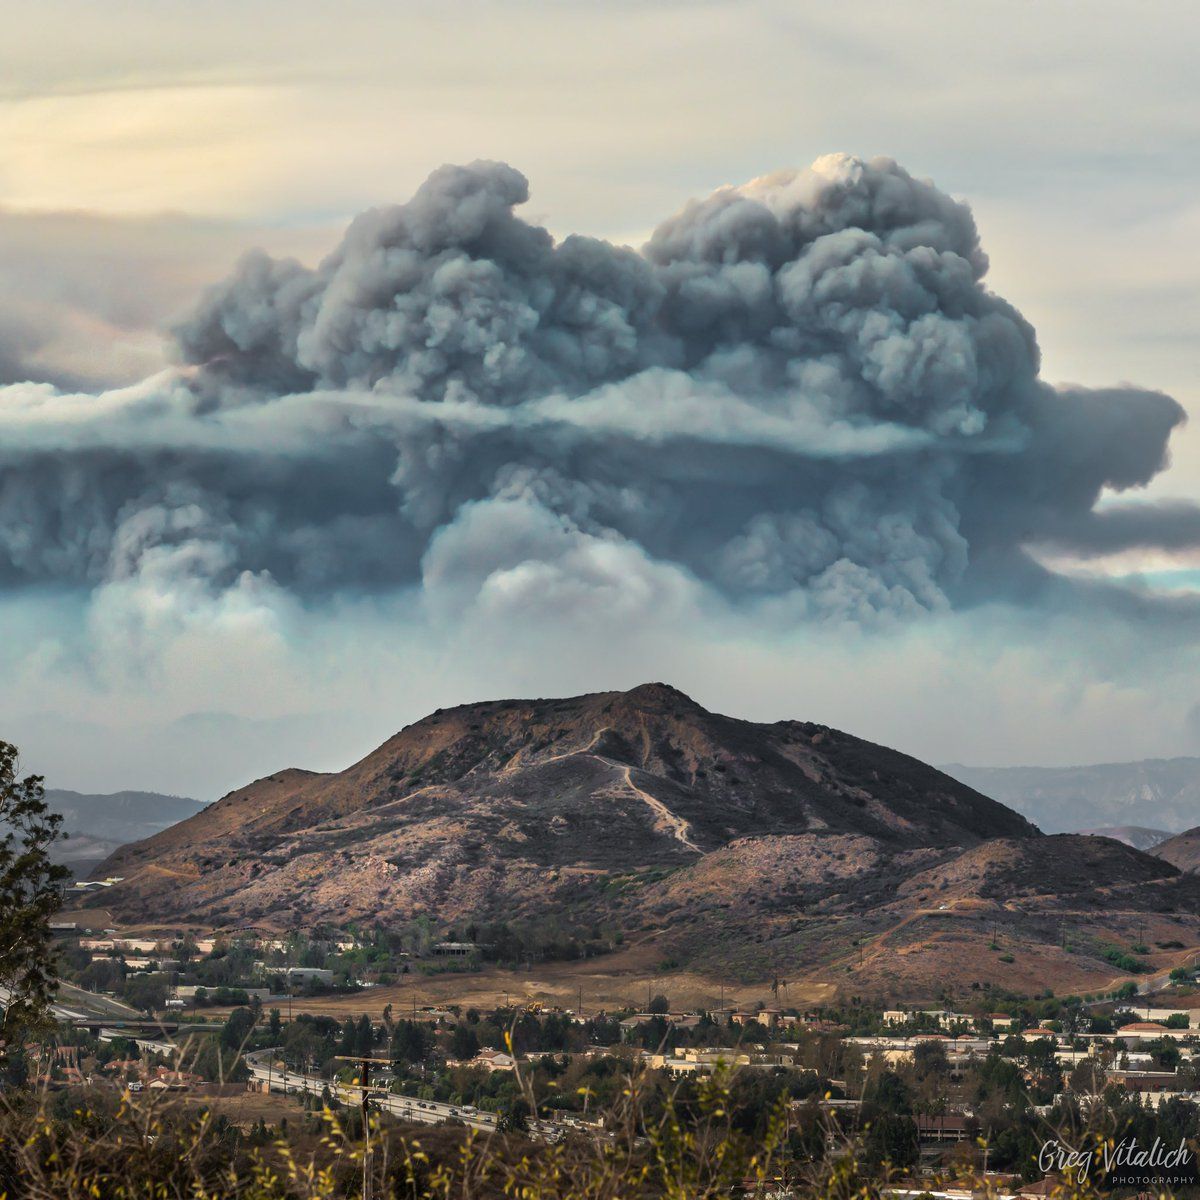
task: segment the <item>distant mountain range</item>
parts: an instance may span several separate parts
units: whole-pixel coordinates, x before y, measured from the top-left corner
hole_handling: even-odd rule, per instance
[[[1077,830],[1078,833],[1089,836],[1107,837],[1143,851],[1151,851],[1172,837],[1171,831],[1130,825],[1108,826]]]
[[[1200,757],[1182,757],[1068,767],[972,767],[954,763],[941,767],[949,775],[1024,814],[1045,832],[1062,832],[1117,827],[1136,827],[1175,832],[1188,829],[1200,822]]]
[[[85,874],[122,844],[146,838],[196,814],[203,806],[200,802],[189,798],[139,791],[126,791],[109,794],[85,794],[63,789],[46,789],[46,799],[51,810],[62,815],[67,838],[55,844],[51,854],[55,860],[72,867],[78,876]]]
[[[711,713],[667,684],[556,700],[503,700],[440,710],[402,730],[366,758],[337,774],[288,769],[251,783],[171,828],[115,852],[95,873],[125,877],[104,900],[122,920],[213,928],[258,925],[284,930],[367,922],[398,926],[421,918],[445,931],[494,920],[560,931],[609,930],[625,939],[612,968],[651,972],[663,965],[735,979],[782,977],[867,992],[929,996],[942,987],[1086,991],[1107,987],[1122,975],[1111,961],[1112,947],[1146,941],[1149,967],[1165,971],[1200,944],[1200,876],[1105,837],[1045,836],[1016,811],[916,759],[820,724],[800,720],[761,724]]]

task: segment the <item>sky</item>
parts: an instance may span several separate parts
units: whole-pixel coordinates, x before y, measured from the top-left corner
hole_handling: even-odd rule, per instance
[[[1200,309],[1200,110],[1193,59],[1200,17],[1187,3],[1109,3],[578,4],[269,3],[45,3],[11,13],[0,56],[0,631],[0,731],[54,787],[159,789],[207,798],[285,765],[338,769],[432,708],[495,696],[571,694],[666,679],[710,707],[757,719],[818,719],[939,762],[1060,764],[1200,752],[1196,651],[1200,475],[1195,327]],[[515,168],[434,174],[481,159]]]

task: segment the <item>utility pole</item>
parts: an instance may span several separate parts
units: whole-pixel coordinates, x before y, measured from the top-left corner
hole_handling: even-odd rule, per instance
[[[371,1148],[368,1084],[371,1060],[369,1057],[337,1056],[339,1061],[347,1061],[357,1064],[360,1069],[359,1085],[363,1140],[362,1200],[371,1200],[372,1175],[371,1168]]]

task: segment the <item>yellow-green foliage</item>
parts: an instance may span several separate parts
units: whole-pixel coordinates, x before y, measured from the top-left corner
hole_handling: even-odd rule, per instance
[[[850,1143],[835,1149],[825,1161],[799,1172],[780,1155],[788,1134],[788,1110],[782,1098],[763,1137],[754,1145],[730,1126],[730,1077],[721,1072],[701,1081],[697,1102],[683,1113],[673,1104],[644,1108],[636,1081],[631,1080],[604,1133],[570,1136],[552,1145],[529,1138],[442,1128],[418,1131],[372,1117],[365,1140],[357,1121],[327,1110],[304,1120],[298,1113],[286,1135],[247,1136],[204,1110],[153,1097],[111,1099],[101,1092],[65,1112],[62,1096],[30,1095],[0,1105],[0,1200],[339,1200],[367,1195],[376,1200],[716,1200],[738,1195],[813,1200],[877,1200],[888,1193],[887,1179],[862,1174]],[[1064,1182],[1062,1200],[1091,1200],[1091,1188]]]

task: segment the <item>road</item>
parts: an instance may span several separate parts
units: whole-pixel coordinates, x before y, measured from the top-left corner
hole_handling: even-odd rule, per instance
[[[394,1094],[368,1086],[372,1108],[410,1122],[436,1125],[454,1121],[481,1132],[496,1132],[498,1115],[464,1106]],[[244,1061],[254,1080],[268,1084],[269,1090],[289,1094],[309,1094],[319,1097],[327,1090],[345,1104],[361,1105],[362,1087],[333,1082],[322,1077],[283,1069],[273,1062],[274,1049],[246,1053]],[[599,1127],[579,1120],[556,1120],[536,1119],[529,1122],[528,1134],[538,1139],[552,1143],[561,1140],[570,1127],[599,1132]]]
[[[157,1025],[157,1022],[148,1021],[143,1013],[111,998],[94,994],[59,981],[57,985],[57,1001],[51,1005],[51,1013],[56,1019],[67,1023],[132,1021],[136,1023]],[[11,998],[11,991],[6,987],[0,985],[0,1008],[6,1008]]]
[[[435,1124],[456,1121],[480,1131],[495,1131],[498,1119],[496,1114],[473,1111],[463,1106],[392,1094],[368,1086],[372,1107],[402,1119],[418,1123]],[[326,1089],[344,1103],[359,1105],[363,1088],[329,1081],[321,1077],[283,1069],[273,1063],[271,1050],[246,1053],[244,1060],[253,1078],[259,1082],[267,1082],[269,1090],[291,1094],[310,1094],[320,1097]]]

